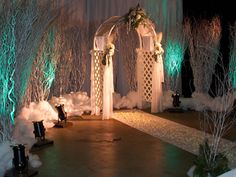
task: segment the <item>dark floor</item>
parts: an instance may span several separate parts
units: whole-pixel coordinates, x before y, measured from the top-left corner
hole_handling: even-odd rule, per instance
[[[160,140],[121,123],[115,120],[109,120],[105,121],[97,120],[82,120],[78,121],[71,121],[72,125],[68,127],[60,129],[53,128],[46,131],[46,138],[54,140],[54,145],[42,149],[34,153],[38,154],[43,164],[38,170],[39,172],[38,177],[185,177],[188,170],[193,165],[194,156],[187,152],[167,143],[160,141]]]

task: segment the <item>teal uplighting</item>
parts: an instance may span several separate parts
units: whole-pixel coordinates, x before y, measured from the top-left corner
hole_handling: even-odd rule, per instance
[[[8,22],[7,20],[0,35],[0,92],[1,90],[0,99],[0,117],[10,118],[12,124],[14,124],[14,116],[16,108],[15,89],[15,83],[14,79],[16,60],[16,54],[15,49],[16,45],[15,30],[16,21],[14,15],[13,15],[9,18]]]
[[[179,75],[180,75],[182,62],[184,57],[184,47],[180,42],[173,40],[169,40],[171,39],[167,40],[165,51],[165,58],[164,63],[166,72],[169,77],[175,77]]]
[[[230,66],[229,64],[230,68],[230,75],[231,83],[234,89],[236,89],[236,51],[234,51],[234,55],[233,55],[231,60],[230,61]]]
[[[53,28],[49,30],[45,46],[44,50],[42,54],[42,60],[44,60],[43,77],[43,82],[44,90],[50,90],[52,84],[55,78],[56,63],[53,56],[53,50],[55,42],[55,31]]]
[[[53,82],[55,78],[55,65],[53,61],[54,60],[47,60],[44,66],[44,74],[43,78],[44,82],[44,86],[45,90],[49,90],[50,89]]]
[[[234,36],[234,40],[232,42],[230,50],[231,50],[230,53],[230,59],[229,66],[230,76],[231,84],[234,89],[236,89],[236,36]]]

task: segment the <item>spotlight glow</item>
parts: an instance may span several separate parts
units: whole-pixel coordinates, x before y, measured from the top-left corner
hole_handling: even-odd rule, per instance
[[[44,52],[42,54],[42,58],[44,61],[45,62],[43,72],[43,80],[44,90],[50,90],[52,84],[55,78],[56,62],[54,61],[53,54],[53,50],[55,42],[55,30],[51,29],[48,33],[48,37],[46,42]]]
[[[183,46],[180,42],[172,40],[168,39],[170,40],[167,40],[167,43],[165,51],[165,58],[164,63],[166,72],[169,77],[176,77],[176,76],[180,75],[182,62],[184,57],[184,48]]]

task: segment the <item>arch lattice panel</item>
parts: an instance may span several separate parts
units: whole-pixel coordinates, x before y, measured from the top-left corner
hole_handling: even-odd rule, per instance
[[[142,77],[141,81],[142,99],[144,101],[151,102],[152,98],[152,75],[154,59],[153,56],[154,52],[152,51],[140,50],[139,53],[139,57],[141,57],[141,64],[140,68],[142,73],[140,74]]]
[[[103,89],[103,79],[104,67],[102,63],[103,55],[103,51],[94,51],[94,82],[95,99],[95,103],[97,107],[102,108]]]

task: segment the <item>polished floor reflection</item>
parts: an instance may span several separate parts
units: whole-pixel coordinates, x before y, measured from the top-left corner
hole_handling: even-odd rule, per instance
[[[187,171],[192,165],[194,159],[193,155],[174,146],[161,141],[151,136],[121,123],[115,120],[109,120],[105,121],[97,120],[82,120],[78,121],[71,121],[72,125],[65,128],[53,128],[46,131],[46,138],[54,140],[54,146],[46,147],[34,153],[38,154],[43,164],[38,170],[39,172],[39,177],[185,177]]]

